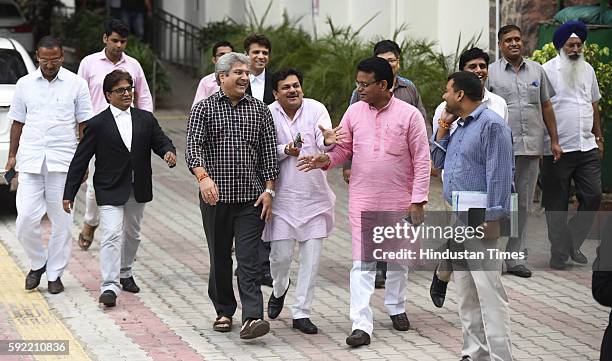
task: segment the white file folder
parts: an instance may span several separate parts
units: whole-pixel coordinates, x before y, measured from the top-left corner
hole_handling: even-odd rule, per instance
[[[461,212],[467,212],[471,208],[487,208],[487,192],[469,191],[452,191],[452,209],[454,213]],[[511,213],[510,216],[510,237],[518,237],[518,193],[512,193],[510,203],[511,201],[510,208]]]

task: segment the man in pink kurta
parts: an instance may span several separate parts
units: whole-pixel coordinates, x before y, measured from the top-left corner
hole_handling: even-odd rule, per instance
[[[214,73],[209,74],[202,78],[198,85],[192,106],[192,107],[200,101],[205,99],[217,92],[220,88],[216,78],[216,74]],[[226,40],[215,43],[212,48],[212,63],[216,64],[219,58],[224,55],[230,52],[234,51],[233,45]]]
[[[78,71],[78,75],[85,79],[88,85],[94,114],[98,114],[109,107],[103,91],[103,82],[107,74],[118,69],[124,70],[131,74],[134,84],[134,103],[135,107],[146,111],[153,112],[153,100],[142,67],[136,59],[124,53],[129,30],[122,21],[114,19],[105,22],[105,32],[102,39],[106,47],[102,51],[89,55],[82,59]],[[79,235],[79,246],[84,250],[88,249],[92,242],[95,230],[99,223],[99,211],[95,199],[93,181],[95,157],[90,162],[87,184],[86,201],[83,229]]]
[[[329,235],[333,227],[335,196],[327,182],[326,173],[319,169],[308,173],[300,172],[296,167],[299,154],[316,154],[330,149],[331,142],[324,137],[322,129],[331,129],[331,119],[324,105],[315,100],[303,98],[301,73],[293,69],[286,69],[275,73],[272,77],[273,94],[277,100],[269,106],[274,120],[277,134],[277,150],[280,172],[276,186],[276,195],[272,212],[272,219],[266,223],[262,239],[271,244],[270,261],[270,269],[273,280],[273,292],[268,303],[268,316],[272,319],[276,318],[282,310],[285,296],[290,285],[289,274],[295,242],[299,244],[299,268],[295,292],[295,304],[292,309],[293,317],[293,327],[307,334],[317,333],[318,329],[310,320],[310,314],[323,239]],[[294,142],[299,133],[303,146]]]
[[[423,205],[427,202],[430,174],[430,155],[425,123],[419,110],[411,105],[395,98],[389,90],[393,82],[393,74],[388,62],[380,58],[370,58],[359,63],[356,82],[361,101],[350,106],[343,117],[341,133],[345,134],[343,141],[328,153],[309,157],[302,157],[301,169],[306,170],[319,167],[329,168],[342,164],[352,156],[352,172],[349,187],[349,216],[351,225],[353,265],[350,276],[352,334],[346,339],[347,345],[358,346],[369,344],[373,328],[373,319],[369,301],[374,290],[375,266],[372,256],[361,251],[369,240],[362,239],[362,212],[373,211],[393,211],[410,212],[414,223],[420,223],[423,218]],[[395,330],[406,331],[411,327],[405,311],[406,266],[390,265],[385,286],[385,303]]]

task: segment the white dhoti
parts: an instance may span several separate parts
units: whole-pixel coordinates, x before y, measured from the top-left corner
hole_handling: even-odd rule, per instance
[[[352,323],[352,331],[359,329],[371,335],[373,330],[373,314],[369,304],[371,296],[374,292],[374,285],[376,270],[376,262],[353,261],[353,266],[350,273],[350,316]],[[401,314],[405,312],[407,273],[408,270],[406,266],[394,264],[388,264],[387,277],[385,284],[385,306],[390,316]]]
[[[47,281],[54,281],[61,276],[68,263],[71,252],[71,229],[74,215],[64,212],[63,207],[63,195],[67,172],[48,172],[44,161],[40,174],[19,172],[19,185],[16,196],[17,217],[16,222],[17,237],[23,246],[30,261],[30,268],[35,271],[46,265]],[[51,221],[51,233],[48,243],[47,251],[45,251],[41,235],[41,220],[46,213]]]
[[[88,173],[88,177],[86,182],[87,186],[86,192],[85,203],[84,222],[93,227],[98,226],[100,219],[100,214],[98,206],[96,202],[95,193],[93,182],[93,178],[95,171],[95,155],[91,160],[89,164]]]
[[[314,290],[322,245],[322,239],[318,238],[299,242],[292,239],[271,241],[270,264],[270,269],[273,280],[273,290],[275,298],[283,295],[289,285],[289,274],[293,253],[295,243],[298,243],[298,256],[299,264],[298,277],[295,292],[296,301],[292,308],[293,319],[310,318],[311,305],[314,297]]]

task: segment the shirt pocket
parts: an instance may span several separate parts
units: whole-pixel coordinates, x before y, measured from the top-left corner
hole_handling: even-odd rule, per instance
[[[533,83],[526,86],[528,87],[527,91],[528,101],[531,104],[536,104],[540,103],[540,86],[538,85],[534,85]]]
[[[408,148],[407,141],[407,129],[403,128],[399,126],[392,126],[387,128],[385,136],[385,149],[386,153],[393,155],[401,155],[405,154]]]
[[[74,101],[70,100],[64,100],[60,99],[55,102],[54,107],[55,109],[56,119],[61,120],[68,120],[73,121],[75,118],[75,106]]]

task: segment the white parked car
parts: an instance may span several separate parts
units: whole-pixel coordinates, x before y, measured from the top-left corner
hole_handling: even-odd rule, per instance
[[[7,117],[9,109],[15,89],[15,85],[18,79],[27,74],[36,70],[34,63],[23,46],[15,40],[7,38],[0,37],[0,170],[3,171],[8,157],[10,138],[11,121]]]
[[[33,54],[34,50],[34,45],[33,28],[26,20],[22,13],[18,4],[12,0],[0,0],[0,37],[5,37],[17,40],[29,53]]]

